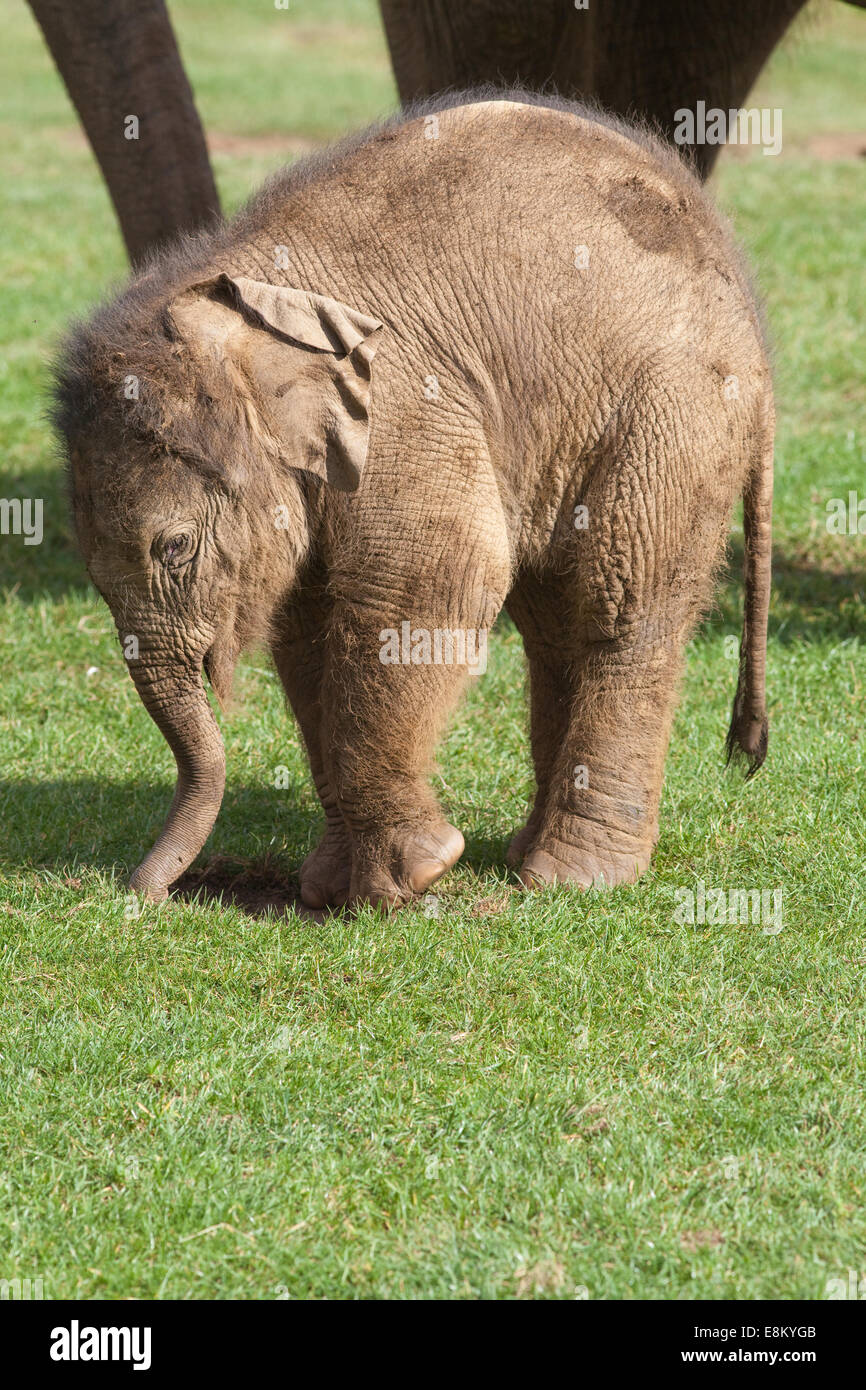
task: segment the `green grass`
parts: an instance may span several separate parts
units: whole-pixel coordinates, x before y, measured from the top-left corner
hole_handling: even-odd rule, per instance
[[[0,941],[2,945],[2,1096],[0,1100],[0,1278],[43,1278],[47,1297],[367,1297],[822,1298],[827,1280],[864,1269],[864,860],[864,538],[826,535],[826,499],[866,488],[864,187],[862,163],[815,159],[807,135],[863,128],[866,17],[827,4],[772,62],[755,102],[783,106],[790,141],[780,159],[723,157],[716,186],[756,264],[776,348],[779,420],[776,587],[769,664],[773,727],[770,762],[751,784],[722,771],[722,741],[737,670],[726,639],[738,631],[741,594],[737,565],[693,643],[669,761],[658,855],[638,886],[613,892],[518,894],[501,863],[530,791],[519,640],[506,624],[442,747],[437,789],[468,841],[465,859],[426,903],[386,920],[369,912],[319,923],[187,898],[129,917],[124,878],[160,825],[173,785],[170,758],[129,683],[110,622],[70,542],[61,480],[41,411],[47,353],[69,315],[85,310],[124,269],[107,199],[26,7],[1,0],[0,105],[5,210],[0,255],[4,303],[0,365],[1,495],[45,498],[45,543],[0,537]],[[171,8],[208,129],[244,139],[216,159],[225,203],[233,207],[281,157],[272,136],[285,134],[287,153],[361,123],[393,105],[394,91],[372,2],[293,4],[287,15],[262,4],[180,0]],[[223,720],[230,771],[225,806],[205,854],[253,889],[268,871],[289,880],[322,823],[297,740],[263,655],[244,662],[236,711]],[[713,887],[783,889],[783,929],[678,925],[674,891],[702,880]],[[291,769],[291,789],[273,789],[277,764]]]

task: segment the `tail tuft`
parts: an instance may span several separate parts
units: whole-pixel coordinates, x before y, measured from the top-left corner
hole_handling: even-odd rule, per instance
[[[759,769],[766,759],[768,748],[768,717],[764,714],[755,718],[744,712],[742,694],[738,688],[734,704],[732,716],[726,739],[726,763],[748,761],[746,780],[750,779]]]

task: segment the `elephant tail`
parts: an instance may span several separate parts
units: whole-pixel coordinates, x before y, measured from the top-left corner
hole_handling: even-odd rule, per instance
[[[728,761],[745,757],[748,762],[747,779],[764,763],[768,746],[768,723],[765,686],[768,615],[771,583],[774,414],[772,401],[769,397],[762,414],[755,451],[744,491],[744,609],[737,688],[726,743]]]

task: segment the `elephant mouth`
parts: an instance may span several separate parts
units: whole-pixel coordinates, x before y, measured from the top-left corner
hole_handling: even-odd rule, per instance
[[[234,670],[238,652],[230,634],[224,634],[221,639],[219,635],[205,653],[202,660],[202,668],[221,708],[225,709],[231,695]]]

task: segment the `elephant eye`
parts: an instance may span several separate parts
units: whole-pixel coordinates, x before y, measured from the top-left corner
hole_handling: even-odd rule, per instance
[[[177,532],[162,541],[159,548],[159,554],[162,561],[169,568],[176,569],[183,565],[194,555],[196,547],[196,536],[191,532]]]

